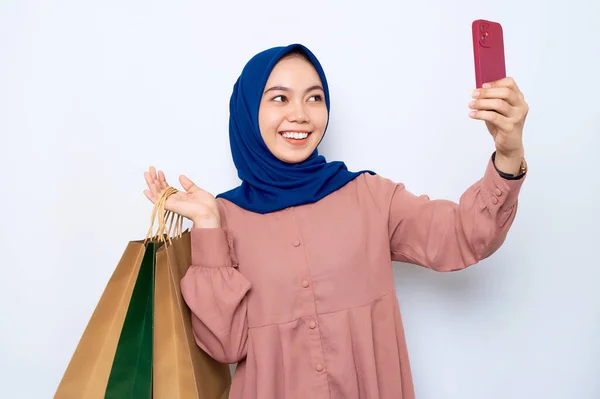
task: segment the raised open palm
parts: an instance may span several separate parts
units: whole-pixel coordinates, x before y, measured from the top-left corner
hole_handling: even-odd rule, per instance
[[[165,203],[165,209],[185,217],[191,220],[196,224],[202,224],[202,227],[219,227],[220,221],[218,207],[214,196],[208,192],[198,187],[186,176],[182,175],[178,180],[185,191],[180,191],[170,196]],[[148,189],[143,192],[149,200],[154,204],[161,194],[169,185],[162,170],[157,172],[155,168],[151,166],[144,174]]]

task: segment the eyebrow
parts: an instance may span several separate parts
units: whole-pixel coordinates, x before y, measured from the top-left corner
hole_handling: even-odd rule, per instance
[[[275,86],[268,88],[270,89],[265,90],[263,94],[265,94],[270,91],[282,91],[289,92],[293,91],[289,88],[284,86],[277,85],[279,86]],[[305,90],[305,93],[307,93],[314,90],[320,90],[324,92],[323,86],[319,85],[314,85]]]

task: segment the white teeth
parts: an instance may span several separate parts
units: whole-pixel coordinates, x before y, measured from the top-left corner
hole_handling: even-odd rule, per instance
[[[298,139],[304,139],[308,137],[308,133],[294,132],[286,132],[281,135],[285,138]]]

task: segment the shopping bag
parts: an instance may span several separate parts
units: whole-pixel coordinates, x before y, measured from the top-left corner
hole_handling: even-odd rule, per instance
[[[166,191],[157,203],[158,230],[156,236],[164,245],[158,249],[156,256],[155,298],[154,321],[154,338],[153,391],[155,399],[220,399],[226,397],[231,380],[229,366],[216,361],[203,351],[195,342],[191,324],[191,311],[183,299],[180,287],[180,282],[191,263],[191,244],[189,231],[182,232],[182,217],[171,212],[164,212],[164,201],[176,191],[172,189]]]
[[[54,399],[78,398],[87,399],[151,399],[223,399],[227,398],[231,380],[228,365],[217,362],[195,344],[191,324],[191,313],[182,297],[179,283],[191,263],[190,232],[182,230],[182,217],[164,210],[166,199],[178,191],[168,187],[162,194],[155,204],[149,229],[144,241],[130,241],[87,326],[55,394]],[[155,219],[158,219],[158,230],[152,235]]]
[[[88,323],[63,376],[54,397],[56,399],[100,399],[104,397],[118,343],[141,264],[146,251],[146,247],[143,242],[129,242],[100,299]]]
[[[146,245],[145,255],[141,264],[117,347],[104,397],[106,399],[152,399],[152,367],[154,299],[154,280],[156,249],[156,244],[149,241]]]
[[[191,323],[191,313],[181,294],[180,281],[191,263],[190,234],[188,231],[171,239],[169,244],[160,248],[156,257],[156,264],[154,332],[154,399],[192,399],[201,398],[220,399],[230,384],[230,371],[228,365],[219,363],[199,348],[194,339]]]

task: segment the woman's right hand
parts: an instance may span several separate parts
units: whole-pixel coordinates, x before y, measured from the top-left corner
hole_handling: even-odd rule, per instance
[[[180,191],[170,196],[165,203],[165,209],[192,220],[195,228],[216,228],[220,227],[220,220],[218,208],[215,197],[208,192],[201,189],[197,186],[188,178],[182,175],[179,180],[185,192]],[[144,194],[152,203],[156,202],[163,191],[169,186],[162,171],[157,172],[155,168],[151,166],[148,171],[144,173],[145,179],[148,186],[148,190],[144,190]]]

